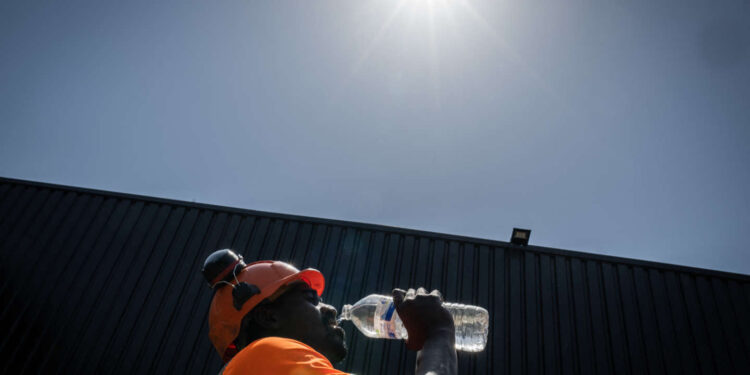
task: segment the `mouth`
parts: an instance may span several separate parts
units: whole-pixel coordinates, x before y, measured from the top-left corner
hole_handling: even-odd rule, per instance
[[[343,339],[345,335],[345,330],[338,324],[335,316],[328,316],[323,321],[324,325],[327,327],[330,332],[337,336],[338,336]]]
[[[340,327],[337,323],[336,317],[332,315],[328,315],[323,321],[324,325],[329,326],[333,328],[340,328]]]

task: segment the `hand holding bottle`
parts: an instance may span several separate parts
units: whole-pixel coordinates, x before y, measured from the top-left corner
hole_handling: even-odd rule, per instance
[[[453,317],[442,305],[443,301],[439,292],[435,290],[428,294],[425,289],[420,287],[416,292],[413,288],[406,291],[399,289],[393,289],[392,294],[397,313],[408,333],[408,338],[406,344],[408,349],[417,351],[422,349],[426,340],[439,337],[447,339],[453,347],[455,343],[455,330]]]
[[[416,292],[412,288],[406,292],[396,289],[392,291],[394,305],[408,334],[406,345],[410,350],[418,350],[417,363],[415,374],[420,375],[432,374],[451,375],[457,374],[457,357],[455,347],[455,332],[454,319],[450,312],[444,307],[440,293],[436,290],[429,294],[421,286]]]

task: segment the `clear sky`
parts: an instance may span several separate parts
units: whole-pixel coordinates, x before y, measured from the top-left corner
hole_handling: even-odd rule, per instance
[[[750,274],[750,4],[747,0],[519,1],[502,0],[210,1],[4,1],[0,2],[0,176],[270,211],[373,223],[508,241],[513,226],[532,229],[531,244],[680,264]]]

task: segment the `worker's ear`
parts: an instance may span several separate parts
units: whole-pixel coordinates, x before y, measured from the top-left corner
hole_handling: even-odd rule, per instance
[[[256,306],[253,310],[251,310],[248,314],[250,318],[255,324],[264,329],[268,329],[272,330],[278,328],[280,324],[279,314],[273,306],[269,305],[262,305],[264,304]]]

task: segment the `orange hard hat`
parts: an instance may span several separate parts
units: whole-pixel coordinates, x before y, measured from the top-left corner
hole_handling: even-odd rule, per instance
[[[266,260],[254,262],[248,265],[242,261],[242,257],[227,249],[215,252],[207,258],[203,270],[204,274],[209,282],[216,290],[209,311],[209,337],[215,349],[226,363],[238,352],[234,342],[239,334],[243,317],[262,301],[271,296],[285,286],[297,281],[304,281],[321,296],[323,292],[325,284],[323,275],[317,270],[310,268],[301,271],[286,262]],[[237,291],[241,286],[251,290],[243,299],[237,300]]]

